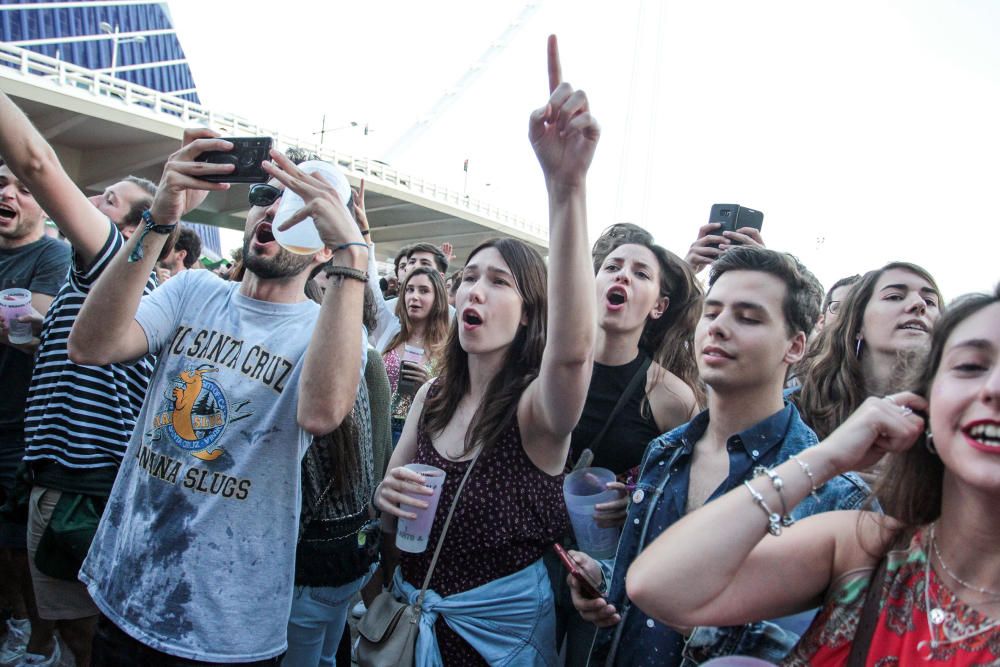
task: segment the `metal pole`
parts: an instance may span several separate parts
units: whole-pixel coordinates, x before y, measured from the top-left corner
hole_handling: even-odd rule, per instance
[[[112,56],[109,74],[112,79],[116,77],[115,71],[117,62],[117,55],[119,39],[119,28],[118,24],[115,24],[112,39]]]

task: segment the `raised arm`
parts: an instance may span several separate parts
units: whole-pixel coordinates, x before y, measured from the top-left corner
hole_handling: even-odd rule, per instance
[[[363,347],[362,340],[362,312],[366,279],[360,277],[368,267],[368,253],[359,228],[334,190],[322,177],[302,171],[278,151],[271,150],[272,162],[264,162],[265,170],[289,189],[302,197],[304,206],[278,229],[285,230],[311,217],[325,246],[321,252],[333,266],[345,269],[341,275],[332,274],[306,354],[299,384],[297,419],[300,426],[313,435],[324,435],[336,429],[353,408],[361,376]],[[346,274],[359,275],[357,279]]]
[[[212,174],[221,174],[232,170],[233,165],[218,165],[193,161],[202,152],[213,150],[231,150],[233,144],[217,138],[217,134],[207,129],[186,132],[187,144],[168,159],[150,211],[151,220],[165,233],[142,233],[142,228],[134,234],[124,249],[115,257],[91,290],[72,329],[68,343],[70,359],[77,364],[103,365],[137,359],[148,352],[148,343],[144,331],[135,318],[146,282],[170,234],[195,197],[189,193],[227,189],[229,184],[208,182],[197,177]],[[138,245],[142,247],[141,258],[131,261]]]
[[[648,614],[674,627],[737,625],[765,618],[772,618],[814,607],[837,576],[851,570],[871,565],[886,547],[892,532],[892,520],[868,516],[858,525],[858,512],[833,512],[816,515],[793,526],[783,528],[779,536],[769,538],[769,520],[748,489],[741,486],[676,522],[639,555],[627,572],[626,586],[629,598]],[[783,481],[781,496],[768,476],[759,476],[749,484],[772,512],[781,513],[782,497],[789,511],[817,487],[844,471],[873,465],[886,451],[902,451],[912,445],[924,424],[911,410],[926,410],[926,402],[915,394],[903,393],[889,399],[871,398],[822,443],[772,469]]]
[[[34,197],[70,242],[84,265],[89,265],[107,241],[108,219],[91,204],[65,171],[52,148],[27,117],[6,94],[0,91],[0,154],[18,179],[28,187]]]
[[[528,436],[524,438],[526,452],[536,465],[553,475],[562,470],[568,450],[568,436],[579,420],[590,381],[595,330],[594,278],[587,236],[586,201],[586,176],[601,132],[596,121],[591,115],[586,95],[561,80],[561,70],[555,36],[549,36],[548,61],[550,96],[547,104],[530,116],[529,138],[543,170],[549,199],[549,241],[547,341],[538,378],[526,389],[519,408],[520,424]]]

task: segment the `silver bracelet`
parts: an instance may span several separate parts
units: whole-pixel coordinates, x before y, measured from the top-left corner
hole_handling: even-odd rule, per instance
[[[781,522],[783,526],[789,527],[796,522],[790,515],[784,498],[783,489],[784,483],[782,478],[772,469],[761,466],[757,466],[754,470],[754,477],[767,475],[778,495],[782,510],[781,515]]]
[[[774,536],[779,536],[782,531],[782,523],[781,516],[771,510],[768,506],[763,496],[750,485],[749,481],[744,481],[743,483],[750,493],[754,501],[764,512],[767,517],[768,523],[768,532]]]
[[[801,460],[796,456],[794,455],[790,458],[796,462],[803,472],[809,479],[811,490],[810,494],[815,500],[819,501],[818,492],[818,488],[815,482],[815,478],[808,463]]]

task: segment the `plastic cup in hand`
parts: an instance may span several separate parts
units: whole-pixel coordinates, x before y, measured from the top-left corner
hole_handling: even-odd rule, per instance
[[[407,364],[420,365],[423,358],[424,350],[408,344],[404,346],[404,352],[400,360],[400,374],[397,386],[397,392],[401,394],[411,396],[415,394],[420,387],[415,383],[403,377],[402,372]]]
[[[0,307],[8,329],[8,340],[15,344],[26,344],[32,341],[32,326],[30,322],[19,322],[18,317],[25,315],[30,315],[32,311],[31,300],[31,292],[21,288],[12,288],[0,292]]]
[[[595,505],[619,499],[618,491],[606,489],[606,484],[615,481],[615,474],[609,469],[589,467],[577,470],[567,475],[564,481],[564,496],[573,530],[579,549],[596,559],[609,558],[614,556],[618,543],[619,529],[614,527],[602,528],[597,525],[595,518]]]
[[[312,216],[307,218],[285,231],[279,231],[280,226],[305,205],[303,199],[289,188],[286,188],[276,213],[272,228],[272,232],[277,242],[286,249],[297,254],[312,254],[322,249],[324,245],[315,226]],[[299,169],[310,174],[317,174],[334,187],[342,203],[346,207],[351,195],[350,187],[345,175],[335,166],[324,161],[314,160],[304,162],[298,165]]]
[[[396,545],[401,551],[412,553],[422,553],[427,549],[428,541],[433,524],[445,477],[445,472],[433,466],[421,464],[410,464],[403,466],[423,476],[426,481],[425,486],[435,491],[432,496],[420,495],[413,496],[428,503],[426,510],[403,504],[403,508],[416,514],[416,519],[398,518]]]

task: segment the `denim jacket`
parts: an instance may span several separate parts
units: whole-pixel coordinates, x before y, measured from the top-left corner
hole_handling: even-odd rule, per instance
[[[590,665],[676,665],[686,667],[719,656],[741,654],[777,662],[787,654],[798,640],[798,635],[766,621],[724,628],[697,627],[688,638],[646,615],[628,600],[625,591],[625,576],[628,568],[642,549],[682,516],[686,510],[693,446],[707,430],[709,415],[707,409],[687,423],[653,440],[646,448],[639,477],[614,561],[604,561],[605,581],[609,582],[606,599],[617,608],[622,620],[617,625],[598,631],[591,654]],[[786,401],[783,409],[746,430],[730,437],[727,443],[730,461],[729,475],[708,500],[714,500],[752,477],[755,466],[775,466],[818,442],[817,436],[802,420],[796,407]],[[856,475],[849,473],[830,480],[819,489],[816,498],[809,496],[793,510],[792,516],[797,519],[825,511],[861,508],[869,494],[868,486]]]
[[[523,667],[554,667],[558,663],[555,644],[555,624],[551,586],[545,565],[539,560],[522,570],[466,591],[443,598],[431,589],[427,590],[423,603],[415,659],[415,667],[442,667],[443,663],[434,629],[437,618],[443,616],[446,623],[479,653],[488,664]],[[396,569],[392,587],[396,598],[415,604],[421,591],[403,579],[400,569]]]

